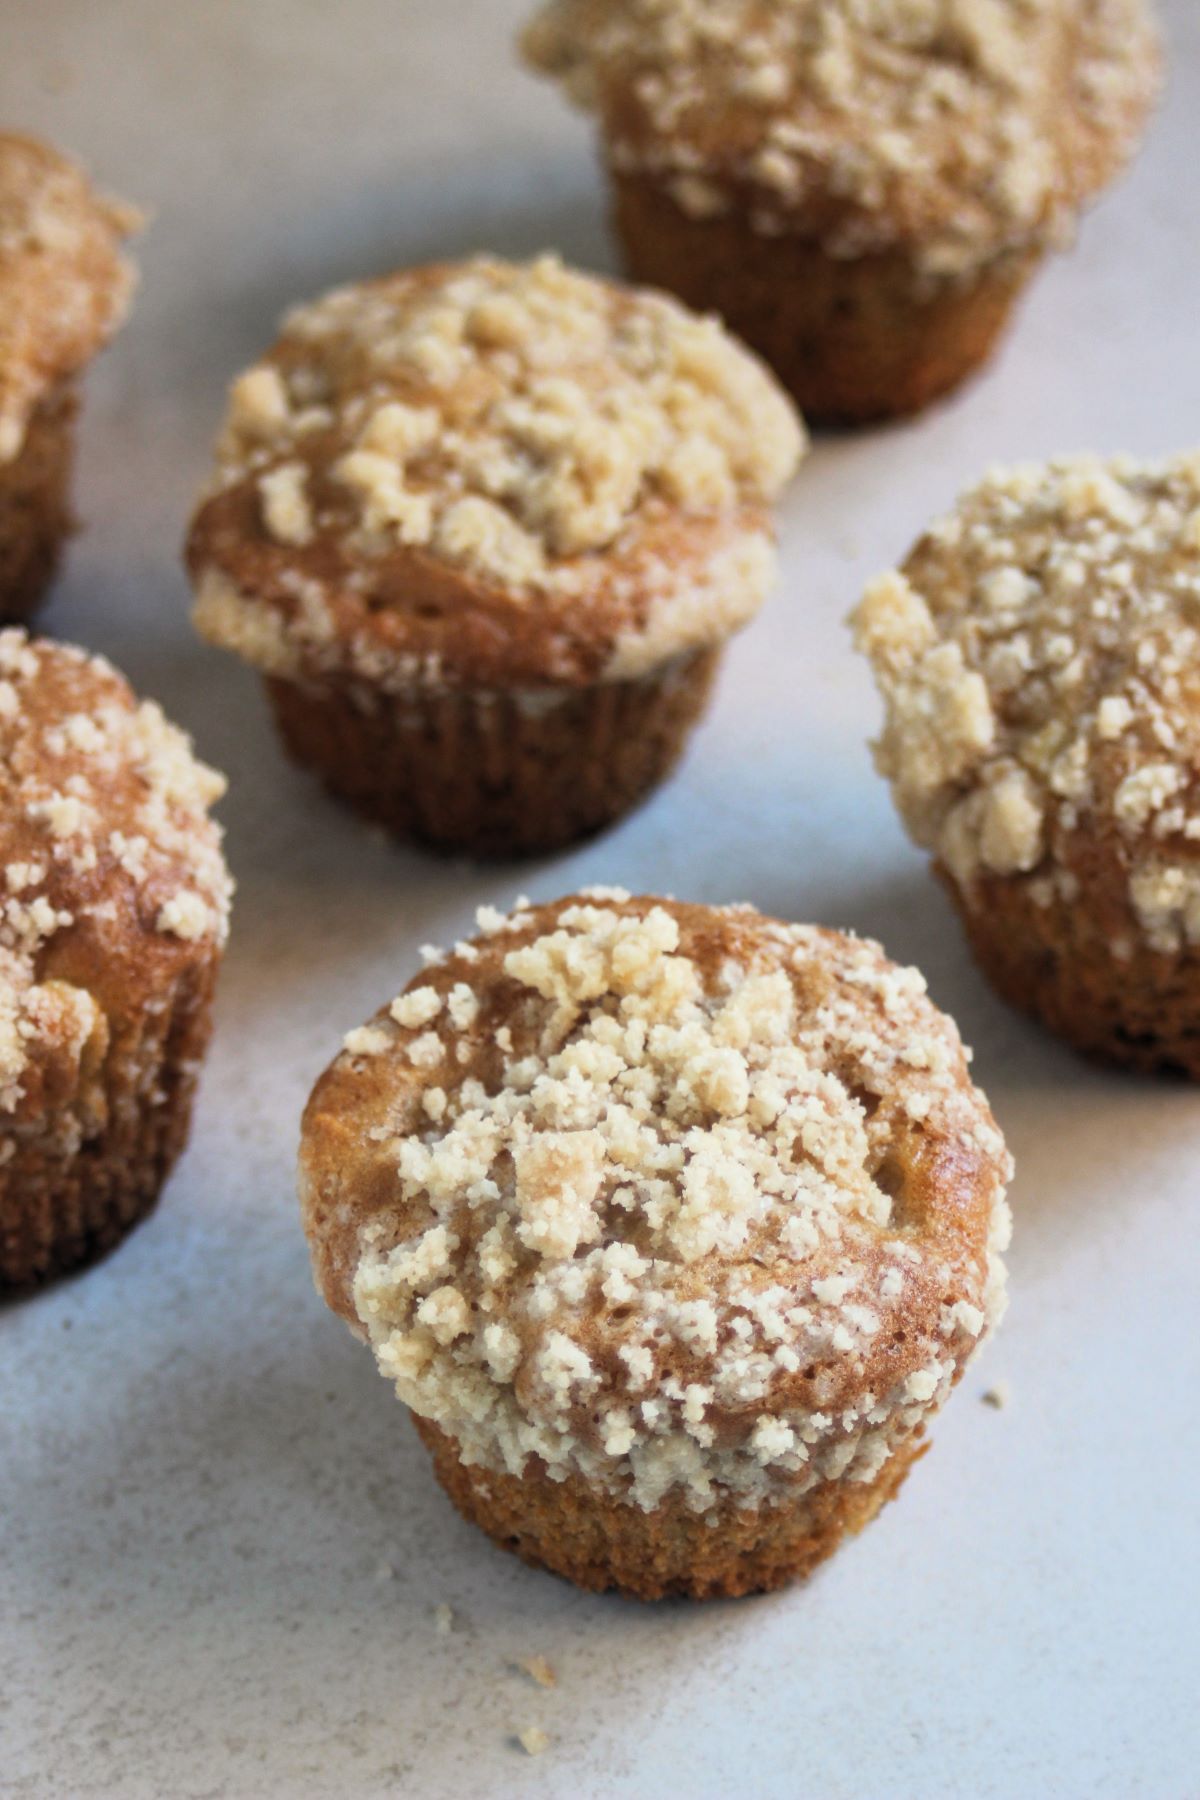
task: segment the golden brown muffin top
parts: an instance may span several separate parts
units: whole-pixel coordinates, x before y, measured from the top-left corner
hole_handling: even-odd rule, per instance
[[[0,632],[0,1097],[0,1124],[39,1118],[59,1096],[72,1093],[81,1058],[104,1045],[110,1024],[137,1016],[144,996],[161,988],[163,972],[178,971],[225,939],[231,887],[220,849],[221,832],[206,810],[224,792],[224,779],[194,758],[188,740],[151,701],[138,705],[124,680],[102,659],[10,629]]]
[[[718,642],[758,610],[773,568],[766,507],[794,471],[803,447],[802,427],[774,379],[712,319],[700,319],[670,299],[571,272],[550,256],[522,266],[482,257],[464,264],[425,268],[342,289],[293,313],[269,356],[234,384],[213,486],[194,522],[187,554],[199,589],[198,628],[275,674],[350,672],[393,686],[585,681],[639,674],[686,650]]]
[[[553,1473],[576,1471],[650,1509],[672,1487],[703,1512],[725,1489],[753,1503],[836,1474],[869,1480],[901,1435],[940,1403],[1001,1304],[1009,1160],[983,1095],[971,1084],[956,1027],[928,1001],[920,975],[890,964],[875,945],[756,914],[594,890],[545,906],[480,916],[483,935],[432,961],[397,1001],[356,1032],[314,1090],[302,1128],[302,1201],[318,1282],[331,1306],[368,1338],[402,1400],[457,1439],[465,1459],[518,1473],[533,1454]]]
[[[34,138],[0,132],[0,466],[21,450],[30,414],[50,386],[78,371],[110,337],[125,316],[135,277],[133,266],[120,252],[121,241],[139,227],[140,215],[126,204],[98,195],[77,166]]]
[[[1062,234],[1083,202],[1113,177],[1131,154],[1159,85],[1158,41],[1148,0],[548,0],[525,33],[524,52],[534,67],[560,78],[574,99],[600,114],[611,161],[618,170],[642,171],[663,182],[684,210],[700,218],[736,208],[767,233],[800,231],[843,258],[896,249],[910,252],[929,276],[963,274],[1008,247]]]
[[[921,539],[902,568],[872,584],[854,617],[857,641],[870,658],[887,708],[876,758],[912,835],[935,853],[969,900],[993,877],[1022,881],[1041,902],[1077,900],[1085,867],[1094,889],[1099,857],[1128,906],[1113,928],[1113,950],[1128,953],[1128,932],[1140,930],[1156,950],[1200,943],[1200,453],[1155,464],[1081,457],[992,473]]]

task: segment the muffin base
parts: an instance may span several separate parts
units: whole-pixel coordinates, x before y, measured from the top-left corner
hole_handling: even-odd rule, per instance
[[[26,621],[36,610],[57,568],[63,543],[73,526],[69,498],[74,457],[74,423],[79,401],[75,384],[66,381],[53,388],[32,415],[21,451],[12,462],[0,465],[0,625]]]
[[[721,652],[707,649],[677,659],[660,671],[632,681],[603,683],[543,699],[494,692],[384,693],[361,687],[316,687],[272,677],[265,681],[283,742],[293,760],[316,771],[331,792],[398,837],[485,856],[535,853],[557,848],[601,830],[635,805],[670,772],[707,703]]]
[[[412,1415],[416,1429],[430,1453],[438,1479],[461,1515],[503,1548],[592,1592],[615,1590],[638,1599],[733,1597],[772,1590],[807,1577],[847,1536],[859,1532],[899,1490],[911,1466],[929,1447],[918,1433],[899,1447],[871,1483],[825,1483],[790,1504],[748,1510],[732,1504],[707,1520],[668,1500],[651,1512],[595,1494],[579,1477],[553,1482],[534,1459],[520,1478],[461,1463],[457,1442],[431,1422]]]
[[[35,1287],[90,1264],[109,1252],[153,1209],[164,1182],[188,1138],[195,1085],[211,1031],[211,1007],[219,959],[215,953],[208,963],[191,969],[135,1023],[118,1031],[98,1073],[99,1096],[90,1090],[32,1127],[16,1126],[3,1142],[12,1146],[0,1169],[0,1295]],[[95,1118],[97,1097],[103,1122],[98,1132],[87,1123]]]
[[[614,221],[630,274],[639,281],[674,292],[697,311],[713,311],[770,364],[811,424],[856,425],[915,413],[956,388],[988,359],[1006,326],[1015,303],[1041,259],[1041,246],[1006,252],[966,280],[921,286],[909,257],[896,253],[837,260],[804,236],[762,234],[739,216],[693,219],[649,176],[613,172]]]
[[[1166,955],[1137,942],[1129,959],[1117,960],[1106,943],[1072,935],[1069,917],[1056,908],[1036,908],[1015,883],[991,882],[980,905],[968,906],[952,877],[940,868],[936,871],[955,903],[976,961],[1000,997],[1090,1058],[1149,1074],[1175,1073],[1200,1082],[1200,957],[1193,952]]]

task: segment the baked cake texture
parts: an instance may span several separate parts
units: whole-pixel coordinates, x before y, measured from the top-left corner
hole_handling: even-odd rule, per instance
[[[123,320],[133,286],[134,270],[119,246],[140,222],[133,208],[96,194],[80,170],[50,147],[30,137],[0,132],[0,622],[28,619],[55,571],[63,540],[71,525],[70,486],[78,376]]]
[[[1159,86],[1157,30],[1147,0],[547,0],[523,36],[526,59],[597,116],[613,193],[615,222],[632,275],[716,312],[772,365],[809,418],[848,424],[914,411],[955,386],[987,357],[1042,255],[1069,239],[1081,209],[1120,172],[1136,147]]]
[[[891,965],[877,946],[818,928],[782,924],[745,907],[699,907],[606,889],[480,918],[481,935],[429,963],[399,998],[354,1032],[313,1092],[303,1121],[301,1199],[319,1290],[372,1350],[407,1406],[455,1505],[498,1542],[590,1589],[619,1588],[639,1596],[744,1594],[804,1576],[897,1491],[933,1417],[1003,1307],[1009,1157],[952,1023],[929,1002],[919,973]]]
[[[667,299],[571,272],[550,256],[519,266],[480,256],[469,263],[419,269],[344,289],[292,314],[271,354],[235,383],[213,483],[196,516],[187,546],[200,633],[244,656],[265,675],[288,749],[363,812],[401,834],[489,853],[546,849],[600,828],[638,800],[671,766],[702,709],[724,641],[757,613],[775,571],[769,508],[803,453],[803,427],[767,372],[716,325]]]
[[[224,790],[223,779],[194,759],[187,740],[150,701],[137,705],[125,681],[102,659],[10,629],[0,632],[0,1056],[0,1292],[28,1287],[87,1263],[113,1246],[151,1207],[186,1138],[196,1078],[209,1035],[210,1003],[227,926],[230,886],[220,848],[220,832],[206,810]]]
[[[921,539],[902,568],[874,582],[855,615],[856,640],[871,660],[887,711],[876,757],[911,835],[927,850],[957,905],[978,958],[1000,993],[1082,1049],[1143,1069],[1174,1068],[1200,1078],[1200,454],[1154,463],[1081,457],[993,472]]]

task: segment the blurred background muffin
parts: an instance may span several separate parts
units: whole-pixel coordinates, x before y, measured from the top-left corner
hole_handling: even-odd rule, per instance
[[[666,775],[705,705],[724,642],[756,614],[775,576],[769,505],[794,471],[804,447],[803,427],[768,372],[712,321],[697,318],[673,301],[574,273],[549,256],[524,266],[483,257],[350,286],[293,313],[271,354],[236,381],[213,482],[193,522],[187,548],[199,632],[262,670],[287,749],[360,811],[400,835],[490,854],[546,850],[608,825]]]
[[[135,279],[132,264],[121,253],[121,242],[140,224],[140,215],[129,206],[97,194],[77,166],[34,138],[0,132],[0,623],[24,620],[33,612],[53,574],[64,537],[71,525],[70,492],[74,421],[78,403],[78,376],[123,320]]]
[[[715,312],[770,362],[811,421],[853,423],[913,412],[957,385],[989,355],[1018,295],[1046,252],[1068,240],[1082,207],[1121,170],[1136,146],[1159,85],[1159,43],[1147,0],[595,0],[547,0],[523,36],[525,57],[598,117],[618,232],[631,274]]]

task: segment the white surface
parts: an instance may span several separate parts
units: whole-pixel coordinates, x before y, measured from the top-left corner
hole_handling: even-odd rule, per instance
[[[191,640],[176,549],[229,376],[268,341],[281,308],[338,280],[435,253],[557,245],[584,264],[607,257],[587,129],[508,57],[520,0],[257,1],[7,0],[0,23],[0,115],[73,145],[111,185],[156,207],[135,318],[92,379],[80,474],[86,520],[44,626],[108,652],[188,726],[234,784],[224,811],[240,891],[214,1046],[190,1149],[157,1214],[103,1267],[0,1315],[0,1791],[17,1796],[242,1797],[706,1796],[1183,1798],[1200,1793],[1197,1386],[1200,1094],[1092,1071],[999,1006],[973,971],[947,905],[905,843],[864,749],[876,707],[840,623],[866,575],[888,562],[987,463],[1077,447],[1162,452],[1200,436],[1195,125],[1200,109],[1200,20],[1194,0],[1173,0],[1175,90],[1137,172],[1088,222],[1079,252],[1046,272],[996,368],[956,402],[916,425],[821,445],[784,508],[785,584],[766,616],[733,650],[717,707],[680,776],[633,820],[578,854],[518,870],[478,870],[387,848],[335,810],[277,754],[253,678]],[[309,1085],[341,1037],[409,975],[418,943],[457,936],[479,902],[564,892],[587,880],[614,881],[868,930],[927,971],[935,997],[958,1016],[1018,1160],[1012,1308],[1002,1336],[959,1389],[900,1502],[802,1592],[703,1608],[594,1599],[506,1558],[457,1520],[373,1363],[314,1298],[292,1194],[296,1121]],[[511,1667],[531,1652],[549,1657],[560,1684],[545,1694]],[[531,1762],[510,1735],[533,1721],[554,1743]],[[1013,1386],[1007,1411],[980,1404],[999,1377]],[[456,1612],[450,1636],[434,1632],[438,1602]]]

